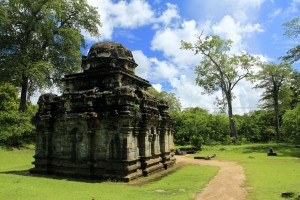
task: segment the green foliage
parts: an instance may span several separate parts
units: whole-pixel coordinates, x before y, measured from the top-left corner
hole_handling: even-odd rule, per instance
[[[286,110],[291,109],[292,105],[293,105],[293,101],[295,101],[294,95],[295,95],[290,86],[291,85],[292,85],[291,81],[293,81],[290,79],[288,84],[285,84],[281,89],[279,92],[279,114],[282,115]]]
[[[25,111],[26,109],[25,105],[27,98],[38,89],[52,86],[54,84],[58,84],[64,74],[74,72],[80,70],[80,59],[81,53],[80,48],[85,46],[85,42],[82,31],[89,33],[94,36],[99,35],[97,26],[101,25],[96,8],[89,6],[85,0],[54,0],[50,1],[42,0],[6,0],[1,2],[0,7],[0,77],[2,81],[9,82],[17,87],[22,88],[20,110]]]
[[[0,95],[1,99],[0,104],[0,145],[10,146],[19,146],[25,143],[32,142],[35,137],[35,127],[32,123],[32,119],[35,114],[37,110],[37,106],[28,105],[28,111],[21,113],[17,110],[18,106],[17,89],[8,83],[4,83],[4,84],[0,86]]]
[[[225,114],[210,114],[209,120],[208,121],[208,125],[210,128],[209,130],[211,131],[208,136],[205,143],[211,145],[219,143],[224,144],[231,144],[233,140],[232,139],[230,135],[229,125],[228,118]]]
[[[297,17],[288,22],[284,23],[283,25],[285,28],[285,35],[287,35],[289,37],[294,39],[299,37],[300,31],[300,18]],[[298,45],[294,47],[287,51],[287,55],[286,56],[282,56],[281,59],[288,62],[293,63],[297,62],[300,58],[300,45]]]
[[[290,104],[290,108],[293,109],[300,103],[300,72],[299,72],[295,70],[294,70],[291,76],[291,80],[290,89],[292,93],[292,98]]]
[[[260,82],[256,84],[255,88],[260,88],[265,89],[265,91],[262,95],[262,99],[260,100],[266,103],[261,106],[264,108],[269,108],[274,109],[274,105],[276,100],[278,100],[278,104],[281,102],[288,102],[291,100],[287,99],[283,99],[285,98],[289,98],[291,95],[288,87],[286,87],[290,84],[292,72],[292,67],[287,63],[281,63],[279,64],[272,63],[268,64],[263,64],[261,65],[261,69],[256,75],[252,77],[254,81],[258,81]]]
[[[230,136],[229,123],[227,116],[223,114],[212,114],[207,112],[209,111],[199,108],[188,108],[174,116],[175,121],[174,136],[176,145],[191,145],[199,149],[203,145],[212,145],[223,144],[228,145],[234,142],[237,144],[243,144],[253,142],[268,142],[276,139],[276,134],[274,126],[274,113],[264,110],[259,110],[241,115],[235,115],[235,122],[239,136],[237,141]]]
[[[155,200],[159,199],[172,200],[188,200],[193,198],[196,192],[200,191],[216,174],[219,168],[206,166],[188,166],[181,169],[160,179],[156,174],[136,180],[130,183],[106,182],[102,182],[95,180],[83,180],[46,178],[21,175],[32,167],[34,151],[29,149],[7,151],[0,148],[0,199],[29,200],[41,199],[50,200],[62,199],[66,200],[83,199],[94,200],[103,199],[112,199],[117,200],[132,199]],[[155,181],[151,182],[151,177],[156,177]],[[143,180],[146,178],[149,182]]]
[[[196,135],[192,135],[191,139],[190,137],[190,142],[192,146],[196,148],[198,150],[200,150],[204,141],[202,137],[202,135],[198,134],[199,135],[194,134]]]
[[[207,144],[224,143],[228,144],[228,137],[230,137],[230,133],[228,127],[228,119],[225,115],[213,114],[209,114],[207,110],[202,109],[197,107],[195,108],[190,108],[186,109],[180,113],[174,116],[175,122],[174,132],[175,142],[178,145],[192,145],[197,148],[201,148],[201,144]]]
[[[18,92],[15,87],[8,83],[2,83],[0,86],[0,110],[1,112],[5,111],[16,110],[18,105],[17,103],[18,97]]]
[[[34,134],[35,126],[31,123],[32,117],[33,116],[27,113],[21,113],[17,110],[14,111],[12,111],[0,112],[0,129],[1,127],[0,134],[0,145],[10,146],[19,146],[23,144],[24,143],[32,142],[34,138]]]
[[[268,64],[261,65],[261,70],[254,76],[253,79],[260,82],[254,87],[266,89],[262,95],[262,99],[260,100],[264,102],[263,108],[273,110],[274,114],[274,123],[276,134],[277,139],[281,139],[280,127],[279,129],[280,123],[280,117],[283,112],[283,108],[290,105],[292,97],[292,93],[288,86],[291,80],[292,67],[287,63],[281,63],[279,64],[272,63]]]
[[[240,116],[236,116],[236,120],[238,131],[240,136],[246,140],[243,142],[266,142],[271,141],[275,139],[275,135],[274,122],[273,124],[274,118],[273,113],[263,110],[256,110],[258,111],[253,111],[249,113],[245,113],[244,115]]]
[[[283,116],[283,121],[282,126],[285,138],[287,138],[297,144],[300,144],[300,104],[298,104],[295,109],[286,111],[284,115]]]

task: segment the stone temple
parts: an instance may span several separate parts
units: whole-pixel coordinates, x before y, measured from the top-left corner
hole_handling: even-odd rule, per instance
[[[175,163],[172,127],[172,122],[167,111],[168,107],[165,101],[159,100],[146,92],[147,88],[151,86],[149,82],[135,75],[136,64],[130,50],[118,43],[112,42],[101,42],[93,45],[87,56],[83,56],[82,63],[83,72],[64,76],[64,93],[60,96],[51,93],[40,96],[38,103],[39,109],[36,115],[37,137],[34,167],[30,172],[35,173],[42,173],[97,178],[109,178],[127,181],[167,168]]]

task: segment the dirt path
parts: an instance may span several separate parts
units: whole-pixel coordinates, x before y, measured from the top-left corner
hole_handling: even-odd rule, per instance
[[[246,189],[243,185],[245,180],[245,174],[243,169],[238,163],[234,162],[229,162],[214,160],[200,160],[189,158],[182,156],[176,156],[177,162],[180,163],[186,163],[220,167],[218,174],[213,178],[203,190],[196,194],[195,200],[244,200],[248,194]]]

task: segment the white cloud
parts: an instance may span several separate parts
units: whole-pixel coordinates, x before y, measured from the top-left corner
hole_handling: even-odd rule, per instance
[[[135,61],[138,65],[135,71],[137,75],[145,79],[149,79],[149,75],[151,68],[151,62],[149,58],[140,50],[135,50],[137,51],[132,51],[133,56],[135,60]]]
[[[192,42],[196,42],[196,37],[199,33],[199,28],[194,20],[189,21],[184,21],[180,27],[170,28],[164,28],[160,30],[157,30],[151,43],[151,49],[155,51],[162,51],[165,57],[172,60],[179,68],[186,68],[194,64],[199,62],[199,57],[195,57],[193,53],[191,52],[180,49],[181,45],[181,40]]]
[[[231,39],[234,43],[234,44],[233,48],[235,52],[239,52],[245,49],[245,45],[243,43],[247,37],[248,36],[256,32],[263,32],[263,30],[259,24],[249,24],[243,25],[239,22],[234,20],[231,16],[227,15],[221,20],[221,21],[213,25],[212,28],[213,33],[222,37],[223,38],[227,39]]]
[[[261,6],[264,2],[266,0],[254,0],[256,1],[250,0],[237,1],[235,0],[227,0],[228,6],[232,8],[231,12],[233,13],[233,17],[237,20],[243,22],[252,21],[252,20],[257,18],[258,15],[257,14]]]
[[[152,79],[159,80],[165,80],[170,81],[178,75],[179,73],[175,66],[169,62],[165,61],[160,61],[156,58],[151,58],[153,59],[150,59],[154,66],[154,77],[152,77]]]
[[[218,110],[214,103],[217,96],[220,96],[220,92],[215,93],[211,95],[205,94],[203,94],[203,88],[200,87],[195,84],[195,80],[196,76],[195,74],[190,72],[177,78],[172,80],[172,85],[175,89],[173,91],[180,100],[183,108],[192,107],[200,107],[209,110],[210,112],[214,112]]]
[[[264,31],[260,25],[261,24],[250,24],[252,23],[244,24],[240,23],[230,16],[226,15],[219,22],[212,24],[212,21],[206,21],[202,24],[197,24],[197,22],[193,20],[187,21],[183,21],[179,26],[175,27],[168,27],[157,30],[151,43],[151,50],[162,51],[165,57],[173,62],[180,68],[187,68],[191,66],[199,63],[201,56],[194,56],[192,52],[186,51],[180,49],[181,45],[181,40],[193,43],[197,42],[196,41],[196,36],[198,36],[203,29],[204,34],[213,34],[218,35],[225,39],[230,39],[234,41],[233,46],[234,52],[239,52],[245,49],[246,45],[244,43],[249,37],[255,33]]]
[[[143,25],[147,24],[152,21],[154,14],[149,4],[146,2],[142,0],[133,0],[128,3],[125,1],[120,1],[109,8],[105,11],[109,14],[113,21],[113,24],[120,27],[129,28],[134,28]]]
[[[100,19],[102,23],[102,27],[99,27],[101,35],[101,40],[112,39],[113,32],[115,28],[123,28],[134,29],[145,25],[152,24],[158,28],[161,24],[165,26],[170,25],[174,19],[179,19],[178,8],[176,4],[166,3],[167,8],[163,11],[161,15],[155,16],[158,14],[151,7],[149,3],[145,0],[117,1],[119,2],[115,3],[111,0],[88,0],[89,4],[98,8],[98,11],[100,15]],[[87,40],[96,40],[96,39],[83,32]]]
[[[142,0],[133,0],[129,2],[125,1],[121,1],[114,3],[110,0],[88,0],[88,3],[93,6],[97,7],[100,15],[100,19],[103,25],[100,29],[102,39],[111,39],[114,28],[118,27],[121,28],[136,28],[148,24],[152,22],[154,17],[154,12],[151,7],[146,1]]]
[[[260,100],[263,90],[261,89],[253,89],[254,85],[248,81],[244,80],[241,80],[236,86],[233,91],[235,96],[235,97],[233,100],[233,109],[234,113],[239,114],[241,114],[245,112],[249,112],[249,111],[258,109],[257,105],[255,104]]]
[[[178,14],[178,9],[177,5],[172,4],[170,3],[165,4],[167,5],[167,10],[164,11],[161,16],[156,19],[156,22],[159,22],[164,24],[165,25],[169,25],[172,21],[172,20],[176,19],[180,19],[179,12]]]
[[[149,58],[140,50],[136,50],[138,51],[132,51],[135,60],[138,65],[136,69],[136,74],[141,77],[145,79],[148,79],[153,82],[162,81],[169,81],[171,80],[178,75],[179,71],[178,71],[176,66],[169,62],[165,61],[161,61],[156,58]]]
[[[160,84],[152,84],[152,87],[155,88],[156,91],[161,92],[162,90],[162,85]]]

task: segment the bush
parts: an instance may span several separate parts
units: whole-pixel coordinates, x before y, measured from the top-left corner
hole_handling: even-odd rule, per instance
[[[19,146],[25,143],[29,143],[29,142],[33,141],[34,137],[35,126],[31,123],[32,116],[27,113],[20,113],[17,111],[7,111],[5,112],[0,112],[0,143],[1,145],[10,146]]]
[[[283,116],[283,121],[282,128],[284,136],[296,144],[300,144],[300,103],[295,109],[286,111],[286,112]]]
[[[35,137],[35,127],[32,122],[32,119],[35,114],[37,110],[37,106],[29,105],[27,111],[24,113],[20,113],[18,110],[18,95],[17,97],[18,92],[16,88],[15,88],[9,84],[5,83],[0,86],[0,145],[9,146],[19,146],[25,143],[28,143],[33,141]]]
[[[223,139],[222,137],[222,141],[221,141],[223,145],[229,145],[233,144],[233,143],[235,140],[235,138],[228,135],[226,135]]]
[[[186,145],[191,144],[195,147],[201,148],[201,144],[214,145],[221,143],[228,143],[227,138],[230,134],[229,128],[229,122],[227,116],[220,114],[211,114],[206,110],[197,107],[195,108],[188,108],[174,116],[175,124],[174,129],[174,133],[175,143],[178,145]]]
[[[204,140],[203,139],[201,135],[193,135],[191,138],[191,145],[197,149],[197,150],[201,150],[202,144]]]

